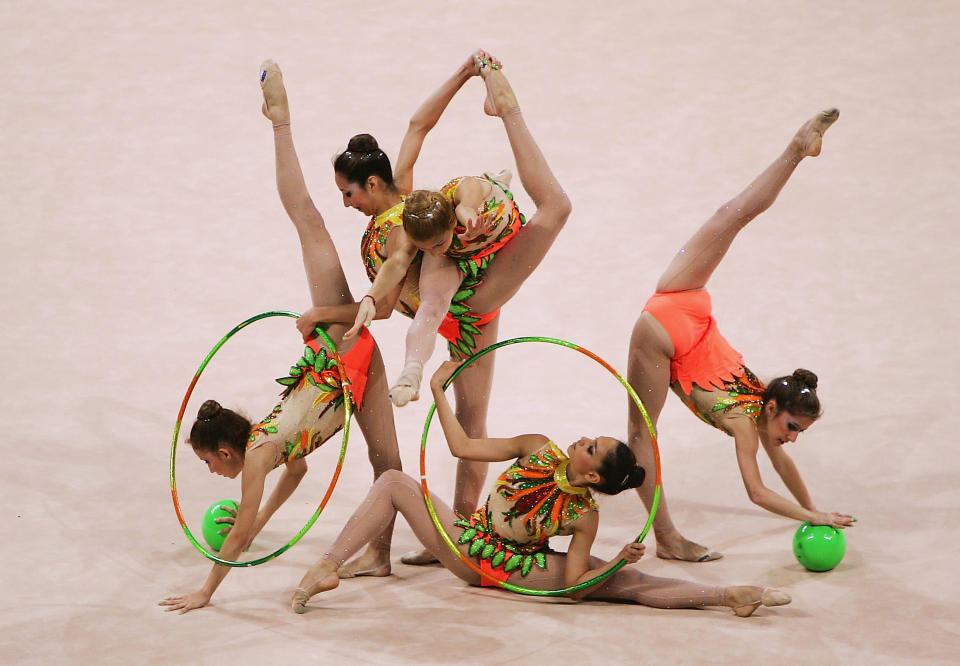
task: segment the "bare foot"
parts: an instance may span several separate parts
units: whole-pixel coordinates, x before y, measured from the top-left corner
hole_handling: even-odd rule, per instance
[[[791,596],[779,590],[771,588],[762,588],[754,586],[736,586],[727,588],[726,595],[726,603],[738,617],[750,617],[760,605],[768,607],[785,605],[791,603]]]
[[[296,613],[301,614],[305,612],[307,602],[313,595],[333,589],[339,586],[339,578],[336,572],[337,567],[335,563],[323,557],[309,569],[302,579],[292,598],[292,610]]]
[[[277,126],[289,124],[290,116],[287,98],[281,72],[278,65],[273,60],[265,60],[261,65],[260,83],[264,97],[264,101],[261,112]]]
[[[822,145],[822,134],[839,118],[839,110],[834,108],[823,111],[805,123],[798,131],[791,142],[791,148],[801,155],[814,157],[820,154]]]
[[[410,551],[401,557],[401,562],[408,565],[417,566],[422,566],[437,563],[440,561],[428,550],[424,549],[422,550]]]
[[[694,562],[703,562],[721,559],[722,553],[711,551],[706,547],[688,540],[677,533],[671,537],[656,535],[657,545],[657,557],[664,559],[669,559]]]
[[[503,117],[509,113],[519,111],[519,105],[512,88],[500,69],[494,69],[490,67],[481,68],[480,76],[485,80],[487,92],[484,104],[484,110],[488,115]]]
[[[385,552],[372,547],[372,545],[367,548],[365,552],[356,558],[340,567],[337,571],[339,578],[345,579],[362,576],[384,577],[390,575],[391,571],[389,552]]]

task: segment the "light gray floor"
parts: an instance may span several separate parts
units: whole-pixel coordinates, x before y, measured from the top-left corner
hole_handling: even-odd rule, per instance
[[[280,8],[222,0],[201,3],[41,2],[0,6],[0,53],[4,67],[0,200],[3,235],[3,447],[0,660],[5,663],[489,663],[530,657],[588,663],[955,663],[959,654],[955,526],[960,506],[955,418],[958,261],[956,180],[960,9],[952,2],[745,3],[645,2],[412,3],[407,11],[366,3],[305,2]],[[790,449],[820,508],[857,514],[844,562],[830,574],[808,574],[794,560],[789,546],[795,525],[752,506],[741,488],[730,439],[701,425],[671,396],[660,424],[665,481],[676,520],[688,535],[727,554],[718,562],[696,566],[646,558],[637,566],[660,575],[782,587],[795,602],[742,621],[723,611],[671,611],[598,603],[569,606],[468,588],[442,570],[396,566],[390,579],[349,581],[298,617],[287,604],[296,582],[362,498],[372,475],[356,428],[342,479],[324,516],[301,543],[271,564],[231,573],[208,608],[181,616],[161,612],[157,600],[199,586],[210,567],[186,542],[171,507],[167,468],[173,422],[187,383],[206,352],[235,322],[260,311],[308,305],[296,239],[274,192],[270,127],[259,113],[258,63],[271,56],[283,66],[293,108],[295,136],[311,193],[331,226],[355,295],[367,287],[356,249],[365,219],[341,206],[329,161],[356,131],[373,132],[393,158],[411,111],[475,47],[502,57],[536,138],[574,203],[574,215],[548,258],[504,312],[501,336],[554,335],[584,344],[622,369],[631,325],[666,262],[695,227],[771,161],[802,122],[824,106],[842,110],[819,159],[804,162],[774,207],[741,236],[711,285],[720,328],[764,378],[805,366],[820,374],[825,416]],[[492,435],[544,430],[562,443],[582,434],[624,434],[625,399],[616,383],[564,348],[528,345],[501,351],[490,423]],[[213,363],[199,390],[258,417],[273,404],[271,383],[301,351],[291,321],[271,320],[236,338]],[[475,80],[463,90],[424,147],[415,184],[435,188],[451,176],[514,165],[500,124],[481,114],[482,87]],[[302,488],[262,535],[255,555],[285,542],[305,520],[327,487],[335,446],[317,453]],[[185,510],[196,528],[204,505],[239,493],[237,483],[208,476],[188,450],[180,451],[177,476]],[[635,496],[606,500],[597,554],[612,557],[646,517]],[[420,428],[428,405],[423,401],[396,413],[405,466],[416,471]],[[439,440],[428,445],[428,474],[436,494],[450,498],[454,466]],[[399,368],[405,322],[398,317],[374,326],[392,378]],[[407,525],[397,525],[395,557],[416,545]]]

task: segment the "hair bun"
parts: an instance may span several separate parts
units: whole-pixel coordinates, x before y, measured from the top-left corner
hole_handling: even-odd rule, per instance
[[[376,140],[372,135],[365,133],[353,136],[349,141],[347,147],[347,151],[359,153],[365,153],[379,150],[378,142]]]
[[[817,388],[818,382],[818,378],[816,374],[806,369],[798,368],[792,373],[792,377],[801,385],[814,390]]]
[[[642,466],[636,465],[624,480],[622,487],[623,489],[634,488],[641,486],[645,480],[646,474],[645,470]]]
[[[222,410],[222,406],[216,400],[206,400],[201,406],[198,411],[197,416],[198,420],[208,421],[218,415]]]

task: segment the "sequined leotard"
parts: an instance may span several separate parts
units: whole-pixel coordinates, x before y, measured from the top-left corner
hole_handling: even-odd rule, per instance
[[[253,428],[246,447],[247,452],[269,445],[273,459],[273,467],[306,456],[343,428],[344,422],[343,382],[336,362],[314,338],[307,343],[303,355],[290,370],[288,376],[275,380],[285,387],[281,402],[275,406],[271,413]],[[349,385],[354,409],[359,410],[362,406],[369,365],[375,348],[374,339],[367,329],[363,329],[353,347],[341,356]]]
[[[570,486],[565,475],[569,459],[552,441],[532,454],[520,458],[498,478],[484,505],[467,519],[460,518],[455,524],[463,529],[459,539],[460,544],[470,543],[469,554],[479,559],[480,568],[499,580],[506,580],[516,569],[525,577],[534,565],[545,569],[549,536],[572,534],[572,523],[586,513],[598,508],[587,488]]]
[[[671,388],[691,411],[707,423],[728,433],[721,423],[722,417],[739,413],[747,416],[755,422],[760,416],[765,385],[742,363],[742,357],[722,336],[712,315],[712,303],[708,292],[704,289],[679,292],[664,292],[653,294],[644,307],[665,329],[674,345],[674,355],[671,361]]]
[[[465,358],[476,351],[475,337],[481,335],[481,327],[496,317],[498,311],[487,313],[474,313],[469,301],[481,284],[498,251],[517,234],[527,221],[515,206],[512,193],[502,183],[485,174],[483,180],[491,184],[491,193],[481,207],[490,227],[489,232],[464,244],[457,236],[467,230],[458,220],[453,240],[445,254],[455,261],[464,278],[452,300],[447,314],[438,331],[448,342],[448,348],[453,358]],[[403,202],[372,218],[361,240],[361,254],[371,283],[386,259],[386,243],[391,230],[402,223],[403,206]],[[412,319],[420,303],[419,290],[419,276],[422,253],[418,252],[405,277],[395,310]],[[449,181],[440,192],[452,202],[463,177]]]

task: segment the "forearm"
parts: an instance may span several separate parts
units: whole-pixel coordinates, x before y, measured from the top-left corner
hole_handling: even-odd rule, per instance
[[[469,438],[456,416],[447,399],[446,395],[439,384],[431,382],[431,388],[436,406],[436,412],[451,454],[459,459],[468,448]]]
[[[425,132],[433,128],[439,120],[449,103],[460,89],[473,75],[473,71],[465,64],[460,66],[454,74],[441,84],[439,88],[427,98],[415,112],[411,118],[410,123],[411,128]]]
[[[386,299],[390,294],[403,280],[410,267],[410,260],[396,260],[388,259],[380,268],[372,284],[370,289],[367,293],[373,298],[376,304],[378,304]]]
[[[748,492],[753,503],[773,513],[786,517],[801,521],[810,521],[815,519],[814,512],[797,504],[768,488],[764,487]]]
[[[292,471],[286,467],[267,501],[258,513],[253,530],[253,536],[259,533],[272,516],[292,494],[304,477],[307,465],[304,462],[302,471]]]
[[[586,582],[605,574],[615,567],[621,558],[618,557],[597,568],[591,569],[576,578],[572,581],[567,581],[567,587],[573,587]],[[606,580],[599,581],[578,591],[570,593],[568,597],[574,600],[579,600],[586,596]]]
[[[227,536],[218,554],[219,558],[229,561],[236,561],[242,551],[243,546],[247,539],[247,531],[234,524]],[[231,567],[215,563],[201,589],[208,597],[212,596],[229,571]]]
[[[790,492],[801,506],[806,509],[812,511],[817,510],[796,466],[790,458],[787,458],[775,469]]]

